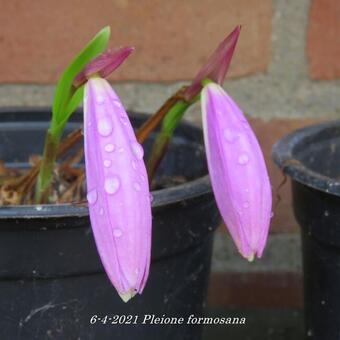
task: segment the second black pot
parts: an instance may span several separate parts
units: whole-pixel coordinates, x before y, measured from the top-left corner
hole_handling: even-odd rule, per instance
[[[200,130],[188,124],[182,124],[175,137],[160,173],[169,176],[184,176],[190,181],[178,186],[153,192],[153,228],[152,261],[149,279],[144,293],[125,305],[120,299],[104,273],[97,254],[90,227],[87,208],[71,205],[0,207],[0,338],[6,340],[52,339],[57,340],[82,339],[140,339],[144,340],[201,339],[201,326],[184,323],[183,325],[158,325],[142,324],[146,315],[182,317],[186,320],[190,315],[201,316],[209,276],[213,231],[218,226],[219,218],[208,180]],[[33,153],[41,153],[45,131],[48,124],[49,115],[47,110],[11,109],[0,112],[0,157],[13,167],[25,166],[29,155]],[[80,126],[82,115],[76,113],[68,126],[68,131]],[[145,116],[133,115],[134,124],[139,125],[145,120]]]
[[[292,133],[278,142],[273,149],[273,157],[275,161],[284,172],[292,178],[293,203],[295,216],[301,227],[303,254],[304,280],[305,338],[317,340],[340,340],[340,121],[332,123],[322,124],[305,128]]]

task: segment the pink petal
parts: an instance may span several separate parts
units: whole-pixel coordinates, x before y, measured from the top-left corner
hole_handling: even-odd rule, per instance
[[[151,206],[148,179],[143,158],[143,148],[137,141],[127,114],[119,98],[106,80],[99,78],[90,78],[85,87],[84,108],[84,129],[86,173],[89,207],[91,223],[98,251],[107,274],[112,283],[122,298],[126,300],[143,291],[149,272],[151,245]]]
[[[237,105],[225,91],[217,84],[210,83],[202,90],[202,108],[204,132],[204,136],[208,165],[212,186],[217,204],[223,219],[240,253],[251,261],[256,253],[260,258],[266,243],[270,223],[272,202],[271,187],[263,155],[257,139],[244,115]]]
[[[203,66],[194,79],[191,85],[187,89],[185,95],[186,99],[190,100],[196,96],[200,92],[202,88],[202,81],[207,78],[219,84],[222,84],[224,80],[230,64],[238,39],[241,30],[241,26],[237,26],[220,44],[204,66]]]

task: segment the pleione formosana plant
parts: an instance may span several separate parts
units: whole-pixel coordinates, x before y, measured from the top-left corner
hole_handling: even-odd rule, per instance
[[[238,26],[223,40],[189,85],[181,88],[164,103],[138,130],[134,131],[120,98],[106,79],[134,51],[133,47],[108,48],[111,28],[105,27],[92,39],[64,71],[57,85],[52,108],[52,118],[47,133],[42,157],[31,155],[30,162],[32,167],[26,171],[2,168],[0,195],[2,205],[31,204],[54,204],[63,203],[80,204],[87,199],[92,229],[98,252],[108,277],[123,300],[128,301],[137,293],[141,294],[147,282],[150,265],[152,222],[150,186],[176,129],[189,107],[198,102],[201,106],[204,139],[207,161],[213,192],[221,215],[241,255],[251,262],[255,256],[261,257],[266,243],[271,215],[272,197],[268,174],[262,152],[255,135],[241,109],[222,87],[242,28]],[[79,129],[65,136],[65,125],[83,100],[84,116],[83,132]],[[159,127],[149,157],[145,163],[142,143]],[[85,173],[83,167],[75,166],[85,156]],[[84,148],[78,144],[84,138]]]

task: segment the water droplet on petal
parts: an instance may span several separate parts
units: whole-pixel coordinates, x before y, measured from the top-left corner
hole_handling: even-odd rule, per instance
[[[119,108],[122,108],[123,106],[120,102],[119,100],[115,99],[112,101],[115,106]]]
[[[132,167],[135,171],[137,168],[137,164],[133,159],[131,163],[132,165]]]
[[[248,190],[250,189],[246,188],[243,190],[248,193],[250,191]]]
[[[109,160],[104,160],[104,167],[109,168],[111,165],[113,163]]]
[[[142,146],[137,142],[134,142],[131,144],[132,150],[137,159],[142,159],[144,155],[144,151]]]
[[[249,202],[244,202],[243,205],[243,207],[247,209],[248,207],[249,209]]]
[[[106,192],[109,194],[113,194],[117,192],[120,186],[120,182],[118,177],[116,176],[108,178],[105,181],[104,187]]]
[[[136,191],[141,191],[141,187],[139,183],[135,182],[134,182],[133,186]]]
[[[116,227],[113,231],[113,233],[114,237],[118,238],[122,236],[123,233],[121,229],[117,228]]]
[[[270,214],[270,218],[273,218],[274,216],[274,212],[271,212]]]
[[[239,135],[232,130],[230,129],[224,129],[223,132],[224,137],[227,142],[232,143],[236,141],[238,139]]]
[[[98,104],[102,104],[106,101],[105,100],[104,96],[100,95],[99,94],[96,98],[96,103]]]
[[[104,148],[105,151],[108,152],[113,152],[115,148],[113,144],[106,144]]]
[[[153,202],[154,198],[152,194],[150,192],[149,196],[150,202]]]
[[[124,148],[122,147],[118,149],[119,154],[120,153],[123,153],[124,152]]]
[[[140,177],[143,182],[144,182],[146,178],[145,177],[142,173],[140,176]]]
[[[99,134],[103,136],[107,136],[111,134],[113,129],[112,123],[109,119],[103,118],[101,119],[100,119],[97,126]]]
[[[249,162],[249,158],[247,154],[245,153],[241,154],[238,158],[238,163],[241,165],[245,165]]]
[[[139,269],[137,267],[134,271],[137,276],[139,273]]]
[[[98,195],[97,194],[97,190],[95,189],[92,190],[87,193],[87,199],[89,204],[92,205],[96,203]]]
[[[99,215],[103,215],[104,213],[104,209],[101,207],[99,211]]]

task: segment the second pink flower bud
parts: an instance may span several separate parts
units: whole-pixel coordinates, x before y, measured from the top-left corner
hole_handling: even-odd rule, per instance
[[[245,117],[241,110],[228,94],[218,84],[210,83],[202,90],[202,109],[205,146],[210,177],[217,205],[224,221],[240,253],[251,262],[255,255],[261,257],[266,243],[271,216],[272,197],[270,183],[263,155],[256,137]]]

